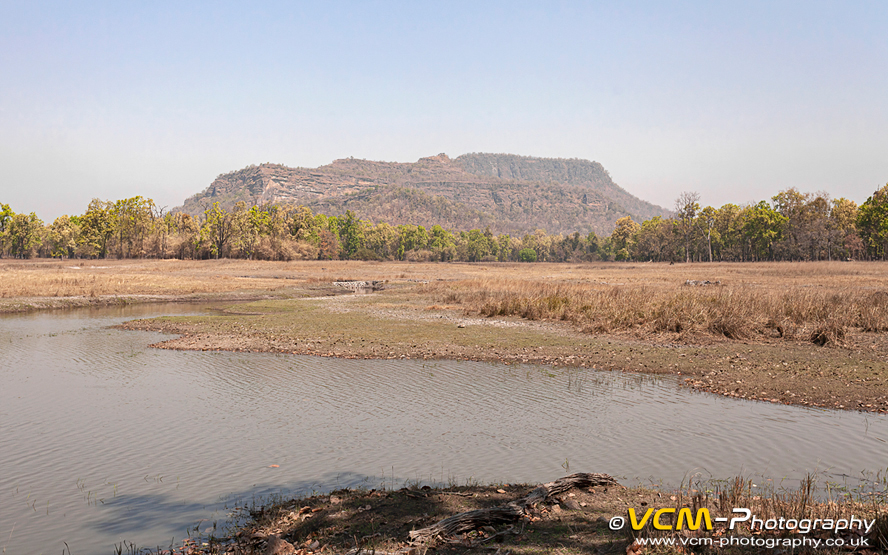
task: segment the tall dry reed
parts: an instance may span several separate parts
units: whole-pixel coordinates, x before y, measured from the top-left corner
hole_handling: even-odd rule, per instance
[[[606,333],[633,330],[649,333],[705,333],[737,340],[757,336],[809,339],[820,344],[841,343],[850,327],[869,332],[888,331],[888,294],[853,288],[824,290],[800,287],[769,289],[744,286],[691,286],[661,287],[642,285],[603,286],[580,283],[555,283],[537,280],[498,278],[488,279],[476,278],[452,282],[429,283],[425,290],[440,302],[463,305],[468,312],[489,316],[516,316],[532,320],[544,319],[565,321],[591,333]]]

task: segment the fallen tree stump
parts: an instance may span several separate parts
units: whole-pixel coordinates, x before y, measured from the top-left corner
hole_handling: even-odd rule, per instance
[[[551,497],[575,488],[618,485],[617,481],[607,474],[589,473],[576,473],[539,486],[524,497],[497,507],[475,510],[457,514],[444,519],[433,525],[409,533],[410,541],[417,544],[424,544],[435,540],[439,537],[445,537],[474,530],[486,526],[516,522],[529,514],[530,509],[535,505]]]

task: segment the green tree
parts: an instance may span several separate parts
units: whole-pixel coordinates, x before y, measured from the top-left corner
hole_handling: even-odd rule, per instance
[[[635,249],[637,258],[644,260],[659,261],[668,259],[672,260],[674,253],[674,243],[673,220],[657,216],[649,220],[644,221],[636,235],[636,244]]]
[[[519,251],[519,260],[522,262],[536,262],[538,257],[537,253],[534,249],[530,248],[524,248]]]
[[[888,259],[888,183],[866,200],[859,208],[856,225],[859,233],[870,256],[874,258]]]
[[[611,235],[612,243],[618,260],[629,260],[633,255],[636,243],[636,237],[641,229],[640,225],[632,220],[630,216],[626,216],[617,220],[615,228]]]
[[[304,206],[298,206],[288,213],[288,222],[290,234],[295,238],[302,240],[309,241],[317,241],[317,233],[319,230],[315,216],[309,208]]]
[[[0,234],[6,231],[9,222],[15,213],[11,209],[9,205],[7,204],[0,203]]]
[[[454,258],[456,251],[455,245],[456,241],[454,234],[437,224],[431,227],[428,246],[436,260],[444,261],[448,261]]]
[[[512,246],[512,237],[508,234],[500,234],[495,239],[498,261],[505,262],[512,260],[513,253]]]
[[[584,257],[589,260],[595,260],[600,258],[599,251],[601,240],[594,232],[590,232],[585,238]]]
[[[0,256],[2,256],[8,251],[8,229],[9,223],[15,214],[11,209],[9,205],[7,204],[0,203]]]
[[[347,210],[345,215],[339,219],[339,232],[343,257],[347,259],[352,258],[358,250],[364,247],[364,224],[349,210]]]
[[[232,213],[227,211],[220,206],[219,202],[214,202],[212,206],[205,210],[203,224],[201,227],[201,237],[208,241],[210,253],[214,258],[218,259],[226,256],[234,231],[234,217]]]
[[[43,223],[33,212],[29,214],[15,214],[9,221],[7,225],[7,238],[10,253],[13,257],[20,258],[29,258],[35,255],[35,251],[42,244],[43,227]]]
[[[403,261],[407,252],[427,248],[429,237],[426,229],[422,226],[418,226],[410,224],[397,226],[399,236],[398,259]]]
[[[48,230],[48,239],[51,256],[61,258],[66,257],[70,258],[75,255],[80,227],[78,219],[63,215],[55,219]]]
[[[188,214],[178,213],[173,215],[173,219],[172,226],[176,229],[177,239],[174,251],[176,256],[181,259],[197,258],[198,254],[198,250],[202,242],[202,227],[197,218]]]
[[[396,257],[399,245],[399,239],[398,230],[394,227],[387,223],[383,222],[375,225],[368,226],[364,233],[364,237],[366,247],[374,252],[379,257],[383,259],[393,259]]]
[[[773,259],[774,255],[774,244],[781,239],[781,231],[785,224],[786,218],[775,210],[765,201],[761,201],[757,204],[746,208],[743,214],[743,233],[749,245],[751,257],[756,260]]]
[[[232,211],[233,224],[232,229],[232,238],[231,242],[241,256],[248,259],[255,259],[261,238],[270,234],[271,216],[267,210],[256,205],[248,208],[245,202],[241,201],[237,203]]]
[[[118,258],[125,258],[140,257],[144,256],[144,241],[152,230],[155,206],[153,200],[139,196],[123,199],[107,204],[106,208],[110,213],[114,236],[117,242]]]
[[[856,223],[858,216],[858,207],[855,202],[845,198],[841,198],[832,200],[832,207],[830,211],[830,229],[833,248],[839,257],[845,258],[857,255],[854,251],[858,250],[858,244],[862,244],[857,231]]]
[[[780,231],[781,238],[780,253],[782,257],[794,260],[802,258],[801,236],[805,222],[806,214],[806,206],[810,199],[793,187],[780,192],[772,198],[775,210],[783,217],[783,225]]]
[[[107,254],[108,242],[115,230],[114,218],[110,208],[110,203],[97,199],[93,199],[88,206],[87,210],[80,218],[81,229],[78,250],[83,256],[105,258]]]
[[[492,237],[477,229],[473,229],[462,234],[465,246],[465,255],[467,260],[471,262],[481,261],[485,257],[491,254],[493,246],[491,241]]]
[[[741,217],[742,209],[737,205],[728,203],[722,206],[716,212],[713,236],[715,240],[714,257],[721,261],[731,260],[736,261],[744,261],[744,239],[742,229],[743,222]]]

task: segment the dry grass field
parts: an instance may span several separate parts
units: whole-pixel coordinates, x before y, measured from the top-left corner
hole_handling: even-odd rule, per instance
[[[644,263],[530,264],[508,263],[418,263],[396,262],[322,261],[271,262],[224,259],[199,261],[159,260],[28,260],[0,259],[0,298],[48,296],[91,296],[133,294],[181,294],[203,292],[226,292],[249,289],[274,289],[288,286],[290,280],[298,284],[341,279],[367,279],[445,282],[468,280],[464,286],[488,285],[500,290],[505,282],[524,288],[542,283],[551,286],[577,286],[599,290],[637,288],[660,292],[677,290],[687,280],[721,281],[721,289],[763,292],[810,291],[833,294],[888,292],[888,264],[878,262],[702,263],[673,265]]]
[[[811,285],[789,285],[779,280],[777,286],[744,283],[679,286],[661,283],[662,276],[654,274],[648,282],[619,285],[542,280],[538,278],[517,279],[513,277],[477,278],[459,281],[429,284],[424,291],[447,304],[456,303],[485,316],[518,316],[531,320],[548,320],[565,321],[592,334],[634,331],[641,335],[677,334],[681,337],[707,335],[732,339],[768,338],[809,339],[820,344],[843,345],[846,333],[856,329],[865,332],[883,332],[888,330],[888,291],[833,282]]]

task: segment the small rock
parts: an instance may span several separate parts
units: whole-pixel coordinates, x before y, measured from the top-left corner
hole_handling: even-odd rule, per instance
[[[507,492],[503,489],[497,489],[496,492],[501,494],[505,494]]]
[[[581,508],[580,504],[574,499],[569,498],[564,501],[564,503],[565,507],[572,510],[580,510]]]
[[[317,550],[320,546],[320,544],[318,540],[314,541],[308,545],[308,549],[313,550],[311,551]]]
[[[561,506],[557,504],[555,505],[553,505],[550,510],[554,514],[558,514],[562,512],[563,512]]]
[[[289,555],[295,553],[296,550],[294,546],[290,543],[276,535],[272,535],[268,537],[265,555]]]
[[[464,328],[466,327],[465,324],[458,324],[457,328]]]
[[[336,496],[331,496],[330,499],[330,503],[333,504],[340,504],[342,503],[342,499],[340,497]]]

